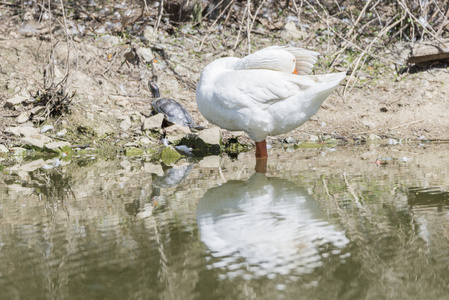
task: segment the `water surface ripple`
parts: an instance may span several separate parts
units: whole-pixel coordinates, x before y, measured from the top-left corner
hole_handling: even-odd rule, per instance
[[[32,162],[26,160],[15,166],[6,166],[0,175],[0,299],[425,299],[445,299],[449,293],[449,147],[444,144],[416,145],[363,146],[294,150],[270,150],[266,174],[255,173],[254,153],[242,153],[234,160],[227,156],[198,159],[185,158],[168,167],[147,157],[123,157],[111,158],[85,157],[61,158],[61,164],[51,169],[31,168]]]

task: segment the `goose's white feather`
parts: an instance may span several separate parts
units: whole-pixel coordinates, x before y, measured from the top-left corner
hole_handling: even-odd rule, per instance
[[[265,140],[267,136],[271,136],[286,133],[296,128],[308,120],[312,115],[316,113],[323,102],[345,77],[345,73],[338,73],[322,75],[304,75],[310,73],[319,53],[299,48],[274,46],[266,48],[240,59],[231,57],[218,59],[209,64],[203,71],[197,87],[196,96],[199,110],[207,120],[225,129],[233,131],[244,130],[254,141],[259,142]],[[295,68],[300,75],[292,74]]]

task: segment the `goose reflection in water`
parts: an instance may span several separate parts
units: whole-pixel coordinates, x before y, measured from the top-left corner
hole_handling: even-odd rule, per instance
[[[225,277],[248,276],[255,276],[297,275],[309,273],[323,264],[323,257],[334,254],[338,254],[349,242],[344,233],[329,223],[328,218],[316,201],[305,189],[289,181],[278,178],[270,178],[261,173],[256,173],[246,181],[229,181],[221,186],[209,189],[198,203],[197,218],[201,239],[211,252],[211,267],[225,270]]]

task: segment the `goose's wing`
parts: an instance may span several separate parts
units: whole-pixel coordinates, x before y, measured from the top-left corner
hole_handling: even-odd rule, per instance
[[[301,76],[269,70],[244,70],[227,73],[222,75],[214,88],[214,98],[224,106],[230,109],[237,108],[252,108],[268,106],[272,104],[283,100],[293,96],[302,90],[306,89],[310,85],[301,83]]]
[[[302,75],[306,75],[311,73],[313,67],[317,60],[320,53],[313,51],[301,48],[294,47],[288,46],[273,46],[262,49],[258,52],[265,51],[282,50],[291,53],[296,59],[296,69],[298,74]]]

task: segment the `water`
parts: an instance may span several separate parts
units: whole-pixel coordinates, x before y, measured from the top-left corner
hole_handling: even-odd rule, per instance
[[[432,145],[404,145],[339,147],[331,149],[277,150],[270,152],[266,174],[255,173],[253,153],[241,153],[237,159],[226,157],[207,157],[201,160],[184,159],[171,166],[165,166],[146,157],[99,158],[94,156],[73,157],[69,160],[22,161],[20,165],[6,167],[0,176],[0,299],[446,299],[449,291],[449,145]]]

